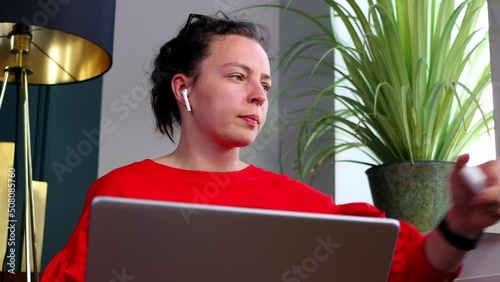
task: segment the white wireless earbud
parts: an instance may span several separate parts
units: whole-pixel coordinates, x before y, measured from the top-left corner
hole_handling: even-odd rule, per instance
[[[188,99],[188,91],[187,89],[183,89],[181,92],[182,95],[185,103],[186,105],[187,111],[189,112],[191,111],[191,107]]]

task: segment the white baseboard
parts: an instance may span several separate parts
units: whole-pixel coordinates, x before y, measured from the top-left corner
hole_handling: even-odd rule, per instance
[[[486,229],[485,231],[491,233],[496,233],[500,234],[500,222],[499,220],[496,224]]]

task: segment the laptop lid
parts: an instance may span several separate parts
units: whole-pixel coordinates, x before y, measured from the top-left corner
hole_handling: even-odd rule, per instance
[[[358,217],[216,206],[106,197],[96,197],[92,203],[89,235],[86,282],[103,281],[143,281],[152,282],[159,281],[192,282],[197,281],[226,282],[255,282],[344,281],[386,281],[388,275],[399,230],[399,222],[392,219]]]

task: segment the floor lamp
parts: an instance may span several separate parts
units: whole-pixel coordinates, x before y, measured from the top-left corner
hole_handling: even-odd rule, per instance
[[[26,260],[27,281],[32,282],[31,272],[34,273],[33,281],[38,281],[39,270],[37,268],[36,257],[35,218],[34,211],[32,165],[30,135],[28,85],[50,85],[74,83],[91,79],[100,76],[110,68],[112,63],[115,5],[115,0],[87,0],[83,1],[59,0],[36,1],[32,0],[19,0],[6,2],[0,10],[0,67],[4,68],[0,98],[0,111],[5,94],[7,83],[16,83],[20,86],[23,106],[22,122],[19,126],[23,128],[23,139],[22,144],[24,159],[24,170],[25,190],[23,227],[25,248],[23,253]]]

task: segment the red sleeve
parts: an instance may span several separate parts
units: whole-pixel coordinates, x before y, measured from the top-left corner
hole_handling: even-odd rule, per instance
[[[400,232],[396,248],[390,275],[389,280],[391,282],[407,281],[408,282],[427,281],[431,282],[434,281],[438,282],[453,281],[460,274],[461,268],[452,273],[443,272],[438,270],[431,265],[426,256],[424,250],[424,245],[427,237],[422,236],[420,232],[415,227],[404,221],[400,221]]]
[[[90,206],[92,199],[98,195],[114,195],[119,194],[113,186],[104,184],[102,179],[97,179],[90,188],[81,214],[77,224],[70,238],[64,247],[49,263],[45,268],[41,277],[41,282],[84,282],[86,270],[87,250],[88,230],[90,218]]]
[[[440,271],[433,267],[427,259],[424,250],[424,245],[426,238],[412,225],[404,221],[400,221],[400,231],[393,259],[389,278],[389,282],[420,282],[424,281],[429,282],[441,282],[452,281],[460,274],[461,268],[452,273],[447,273]],[[337,214],[376,217],[385,217],[385,214],[373,206],[365,203],[352,203],[350,204],[331,206],[331,212]]]
[[[41,278],[41,282],[84,282],[86,267],[87,241],[90,211],[91,193],[94,188],[95,190],[95,183],[89,191],[85,204],[77,224],[70,238],[62,250],[48,263],[43,272]]]

